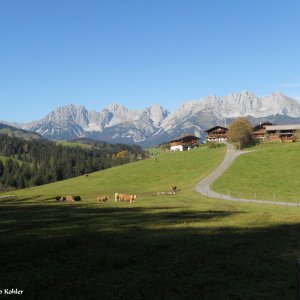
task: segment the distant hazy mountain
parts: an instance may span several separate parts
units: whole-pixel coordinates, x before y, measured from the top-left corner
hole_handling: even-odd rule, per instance
[[[179,106],[175,112],[171,113],[159,105],[154,105],[143,110],[128,110],[125,106],[114,104],[109,106],[99,112],[86,110],[83,106],[70,105],[58,108],[48,114],[41,120],[18,125],[22,128],[34,131],[49,139],[73,139],[83,137],[98,139],[111,142],[136,143],[143,145],[154,145],[185,133],[193,133],[200,137],[207,128],[217,125],[228,125],[235,117],[246,116],[255,124],[262,120],[268,120],[275,123],[300,123],[300,103],[278,92],[268,96],[260,97],[246,91],[239,93],[234,93],[224,97],[216,96],[209,96],[199,100],[188,101]]]
[[[27,140],[38,139],[42,138],[42,136],[35,132],[32,132],[28,131],[18,128],[11,126],[6,124],[0,123],[0,134],[5,134],[9,136],[17,137],[22,138]]]

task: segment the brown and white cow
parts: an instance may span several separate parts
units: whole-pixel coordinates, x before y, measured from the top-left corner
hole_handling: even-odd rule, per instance
[[[131,203],[133,203],[137,197],[136,195],[122,194],[116,193],[115,196],[115,201],[127,201]]]
[[[64,199],[65,197],[65,201],[70,202],[74,202],[75,201],[75,197],[73,196],[65,196]]]
[[[171,189],[172,189],[173,192],[176,192],[177,190],[177,186],[176,185],[172,185]]]
[[[105,201],[109,200],[109,196],[97,196],[96,200],[99,202],[107,202]]]
[[[115,199],[116,203],[118,201],[120,201],[119,198],[119,193],[115,193]]]

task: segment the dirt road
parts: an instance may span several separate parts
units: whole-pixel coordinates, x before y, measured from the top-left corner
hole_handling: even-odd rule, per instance
[[[247,199],[239,198],[224,194],[221,194],[211,190],[210,187],[213,182],[220,176],[224,173],[227,168],[232,164],[236,157],[246,154],[253,151],[243,151],[235,150],[232,144],[226,143],[227,149],[225,157],[222,163],[210,174],[197,184],[195,188],[197,192],[208,197],[218,199],[234,201],[250,203],[267,204],[280,205],[289,206],[293,206],[297,207],[299,203],[285,202],[279,202],[263,200],[251,199]],[[300,203],[299,206],[300,208]]]

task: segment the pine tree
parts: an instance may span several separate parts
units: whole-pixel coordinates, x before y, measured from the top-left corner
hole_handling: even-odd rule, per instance
[[[4,176],[3,175],[4,170],[4,166],[2,160],[0,160],[0,177]]]

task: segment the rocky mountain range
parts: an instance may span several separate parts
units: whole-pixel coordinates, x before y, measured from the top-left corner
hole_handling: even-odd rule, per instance
[[[185,133],[192,133],[200,137],[203,136],[205,130],[216,125],[227,125],[234,119],[240,116],[248,117],[253,124],[267,120],[279,124],[300,123],[300,103],[278,92],[267,96],[259,97],[247,91],[239,93],[234,93],[227,96],[210,96],[197,100],[187,101],[181,105],[172,113],[159,105],[153,105],[143,110],[130,110],[122,105],[112,104],[99,112],[89,111],[83,106],[70,105],[57,108],[40,120],[25,124],[6,123],[24,129],[36,132],[48,139],[69,140],[84,137],[111,142],[136,143],[146,146],[156,145]]]

